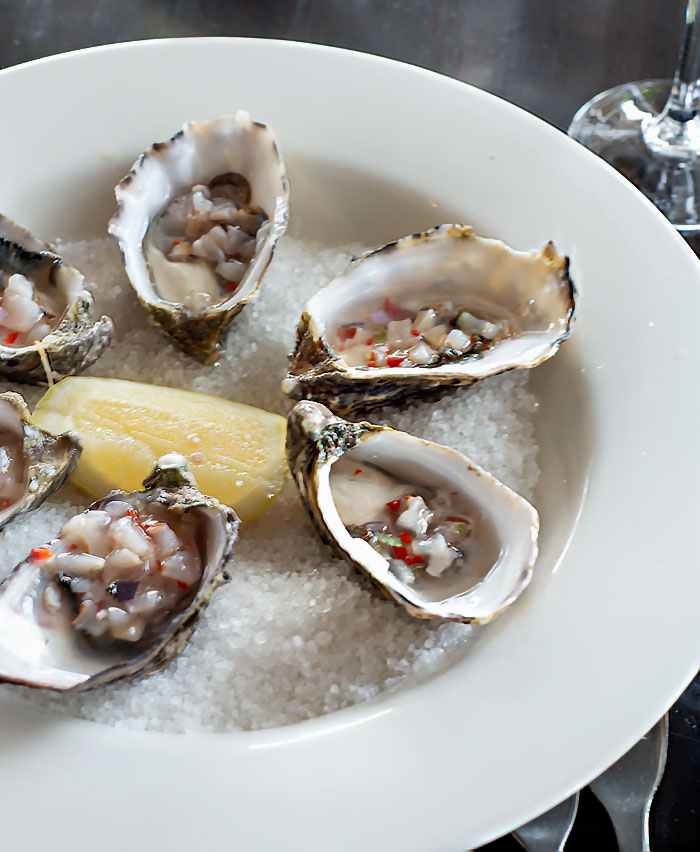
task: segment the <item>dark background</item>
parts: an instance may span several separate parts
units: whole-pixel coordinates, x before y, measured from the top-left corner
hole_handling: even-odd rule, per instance
[[[448,74],[499,95],[565,130],[577,107],[601,90],[626,81],[672,75],[682,31],[685,0],[248,0],[0,0],[0,67],[82,47],[137,39],[210,35],[271,37],[329,44],[387,56]],[[700,678],[696,680],[671,711],[671,738],[667,771],[652,812],[653,849],[662,852],[699,852],[700,844]],[[566,848],[572,852],[604,852],[617,849],[605,813],[589,792],[584,793],[575,829]],[[510,837],[482,847],[490,852],[503,852],[520,848]],[[11,132],[11,116],[2,116],[6,132]]]

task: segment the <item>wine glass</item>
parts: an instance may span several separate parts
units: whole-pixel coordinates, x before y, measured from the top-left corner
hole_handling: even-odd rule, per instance
[[[700,87],[700,21],[696,20],[700,0],[687,0],[685,32],[673,80],[648,80],[624,84],[598,94],[577,111],[568,129],[569,134],[615,167],[647,196],[681,233],[687,236],[700,234]]]

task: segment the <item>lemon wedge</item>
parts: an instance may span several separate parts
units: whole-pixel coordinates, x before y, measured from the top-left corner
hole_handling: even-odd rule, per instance
[[[97,498],[114,489],[137,491],[160,455],[176,451],[187,458],[200,490],[234,508],[243,522],[261,513],[281,489],[286,471],[285,446],[286,422],[283,417],[254,407],[195,392],[109,378],[69,377],[50,388],[38,403],[32,419],[36,425],[54,434],[70,432],[77,436],[84,449],[72,478],[74,483]]]

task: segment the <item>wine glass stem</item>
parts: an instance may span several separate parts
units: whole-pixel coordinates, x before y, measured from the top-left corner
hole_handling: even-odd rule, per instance
[[[687,0],[685,32],[669,97],[665,106],[661,112],[645,121],[642,126],[642,138],[648,150],[654,155],[679,168],[684,168],[695,162],[700,155],[700,127],[698,78],[700,74],[700,22],[696,19],[700,0]]]
[[[673,85],[665,111],[669,116],[677,121],[687,121],[693,118],[697,112],[697,83],[700,76],[700,23],[696,19],[700,0],[688,0],[686,11],[686,19],[685,32],[679,56],[678,64],[674,77]]]

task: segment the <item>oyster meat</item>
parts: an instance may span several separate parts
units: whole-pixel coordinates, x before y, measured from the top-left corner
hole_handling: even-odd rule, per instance
[[[82,690],[119,679],[154,672],[182,651],[195,626],[197,618],[217,587],[229,579],[228,570],[239,523],[234,511],[199,493],[183,457],[173,454],[162,457],[143,485],[146,490],[129,494],[117,490],[67,521],[57,538],[45,545],[36,547],[0,586],[0,680],[59,690]]]
[[[288,186],[283,162],[270,127],[251,120],[247,112],[240,111],[234,115],[187,124],[167,142],[156,144],[139,158],[128,175],[116,187],[118,210],[108,229],[118,239],[130,281],[153,322],[161,326],[183,350],[207,364],[219,358],[224,334],[233,317],[255,296],[279,238],[285,231],[288,219]]]
[[[350,423],[332,414],[328,408],[311,400],[297,403],[289,415],[287,445],[290,468],[307,509],[322,538],[349,563],[363,570],[390,596],[416,617],[485,623],[496,617],[517,598],[530,581],[537,553],[538,513],[529,503],[458,452],[393,429],[364,422]]]
[[[549,243],[539,252],[516,252],[500,241],[476,237],[468,226],[443,225],[421,234],[410,235],[354,260],[346,271],[315,294],[304,307],[283,390],[294,399],[313,399],[323,402],[338,414],[345,414],[460,385],[466,385],[509,369],[533,367],[552,356],[570,332],[575,306],[575,288],[568,274],[569,262]]]
[[[0,394],[0,530],[18,515],[36,508],[49,496],[59,489],[75,468],[81,452],[80,444],[69,435],[54,436],[32,425],[29,412],[24,399],[13,391]]]
[[[37,384],[46,383],[50,370],[51,381],[80,372],[92,364],[110,342],[113,334],[113,321],[104,315],[94,324],[89,316],[94,298],[84,287],[84,277],[79,271],[65,263],[52,247],[42,242],[6,217],[0,215],[0,375],[16,381]]]

